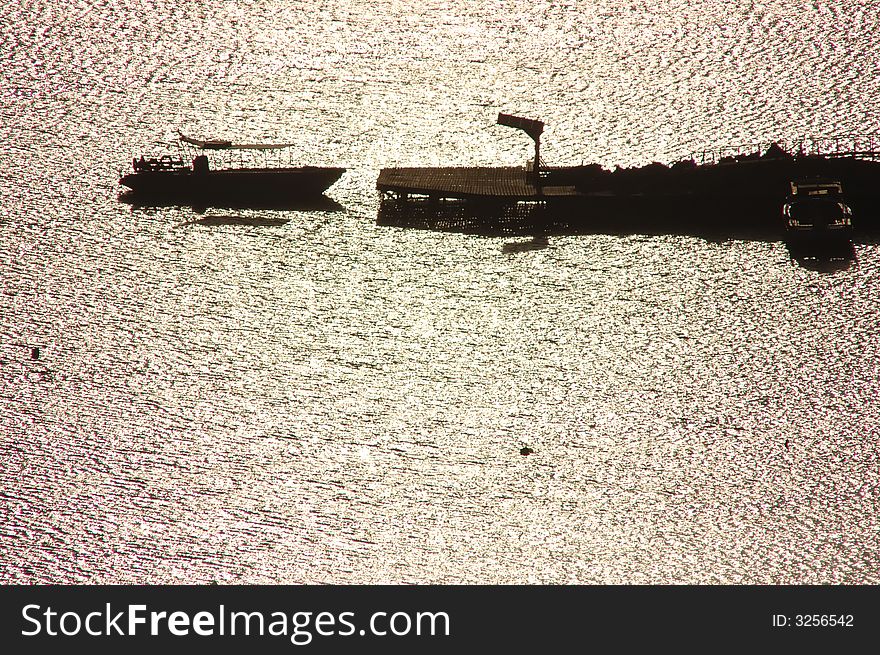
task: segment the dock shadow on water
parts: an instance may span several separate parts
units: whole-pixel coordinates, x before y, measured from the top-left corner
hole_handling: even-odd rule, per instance
[[[810,245],[786,243],[784,227],[779,217],[779,207],[771,203],[739,202],[710,204],[696,208],[681,202],[658,202],[654,199],[633,199],[629,202],[580,202],[548,206],[542,203],[438,202],[382,198],[375,224],[406,229],[441,231],[495,237],[529,237],[528,241],[511,241],[504,244],[503,253],[530,252],[548,247],[548,238],[554,236],[603,234],[617,236],[645,235],[650,236],[671,235],[697,237],[709,242],[736,240],[785,243],[792,261],[807,269],[828,273],[846,270],[857,263],[853,242],[830,244],[818,243]],[[855,239],[871,241],[871,231],[861,231]]]
[[[747,205],[688,209],[679,202],[666,203],[637,198],[628,202],[597,200],[548,204],[542,203],[457,202],[403,201],[392,198],[383,198],[380,203],[376,225],[493,236],[551,236],[601,234],[620,235],[668,235],[696,236],[711,241],[734,239],[766,241],[779,241],[782,236],[781,226],[776,224],[773,213],[763,206]]]

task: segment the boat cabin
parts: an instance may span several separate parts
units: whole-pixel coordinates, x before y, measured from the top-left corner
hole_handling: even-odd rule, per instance
[[[789,198],[803,198],[807,197],[818,198],[839,198],[843,194],[841,182],[832,180],[810,179],[805,180],[796,180],[790,182],[791,193]]]
[[[841,181],[832,180],[811,179],[790,181],[791,192],[783,206],[783,214],[788,235],[800,234],[816,236],[849,236],[852,230],[852,211],[844,201]]]
[[[173,157],[169,155],[164,155],[158,158],[146,158],[143,156],[132,160],[133,168],[136,173],[143,172],[156,172],[179,171],[187,168],[182,159],[178,157]]]

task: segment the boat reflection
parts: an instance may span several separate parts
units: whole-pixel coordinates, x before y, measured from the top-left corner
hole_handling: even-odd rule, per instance
[[[118,200],[131,206],[132,210],[177,207],[186,207],[197,213],[204,213],[207,209],[246,210],[303,211],[314,211],[333,212],[344,211],[346,207],[326,196],[320,196],[308,198],[281,200],[262,200],[258,199],[248,200],[229,198],[204,199],[185,201],[172,197],[159,197],[143,198],[129,192],[123,192],[118,196]]]
[[[547,249],[549,245],[548,236],[541,234],[539,235],[533,235],[531,239],[527,241],[516,241],[504,243],[502,247],[502,252],[509,254]]]
[[[289,219],[283,218],[278,218],[254,216],[220,215],[212,215],[182,223],[177,227],[185,227],[191,225],[214,226],[242,225],[256,227],[263,227],[282,226],[289,222]]]
[[[790,243],[785,243],[791,259],[801,267],[810,270],[825,273],[833,273],[847,270],[858,264],[855,248],[852,242],[840,243],[832,243],[821,246],[814,245],[807,247],[800,243]]]

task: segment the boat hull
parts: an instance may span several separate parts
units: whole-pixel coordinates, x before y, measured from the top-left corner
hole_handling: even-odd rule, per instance
[[[119,182],[130,189],[133,195],[143,198],[168,198],[210,200],[237,200],[282,201],[320,196],[342,176],[346,169],[321,167],[300,167],[294,168],[260,169],[222,169],[203,172],[194,172],[190,169],[163,171],[137,171],[122,177]]]
[[[796,255],[832,256],[841,255],[849,253],[853,246],[853,229],[849,227],[844,229],[822,229],[808,230],[786,229],[784,240],[790,251]]]

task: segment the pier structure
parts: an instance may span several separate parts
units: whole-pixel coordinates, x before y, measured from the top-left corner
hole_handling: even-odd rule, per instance
[[[880,230],[880,136],[802,140],[793,147],[783,141],[708,152],[668,165],[658,163],[608,170],[597,164],[550,167],[540,165],[540,136],[545,126],[542,122],[499,113],[498,124],[524,130],[535,142],[535,161],[531,167],[433,167],[381,169],[376,185],[382,196],[377,221],[389,225],[424,225],[436,229],[463,229],[501,232],[556,229],[560,226],[614,230],[629,224],[653,233],[661,229],[709,230],[717,233],[720,225],[780,231],[779,211],[794,179],[817,178],[832,179],[841,184],[859,230]]]
[[[573,185],[560,185],[553,182],[550,169],[542,168],[540,164],[540,136],[545,125],[540,121],[499,113],[498,124],[523,130],[533,139],[535,146],[535,158],[531,167],[443,167],[387,168],[381,170],[377,182],[377,188],[385,198],[403,201],[460,202],[503,204],[532,203],[544,203],[553,198],[574,198],[582,195]]]
[[[390,168],[381,170],[377,182],[377,187],[384,197],[401,200],[458,201],[491,201],[504,204],[527,202],[533,203],[542,202],[554,197],[575,197],[580,195],[573,186],[545,186],[536,182],[527,169],[519,167],[426,167],[422,168]]]
[[[794,140],[779,139],[774,141],[731,145],[692,152],[688,159],[702,166],[745,161],[759,159],[761,153],[765,153],[772,148],[778,148],[796,158],[819,157],[830,159],[841,159],[848,158],[876,162],[880,161],[880,134],[850,134],[827,137],[804,137]]]

